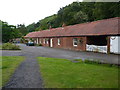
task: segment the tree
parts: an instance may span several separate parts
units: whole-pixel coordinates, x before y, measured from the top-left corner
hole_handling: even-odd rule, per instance
[[[79,23],[83,23],[88,21],[88,16],[84,13],[81,11],[77,12],[74,16],[74,21],[77,23],[75,24]]]
[[[2,22],[2,42],[8,42],[13,39],[21,37],[21,33],[19,31],[16,27],[17,26],[12,25],[8,25],[8,23],[6,22]]]
[[[119,10],[120,4],[116,2],[96,2],[95,5],[95,9],[93,11],[93,15],[94,13],[95,20],[105,19],[115,17],[119,17],[120,15],[120,8]]]
[[[23,36],[27,34],[28,32],[28,31],[25,25],[23,24],[19,24],[18,23],[17,28],[19,31]]]

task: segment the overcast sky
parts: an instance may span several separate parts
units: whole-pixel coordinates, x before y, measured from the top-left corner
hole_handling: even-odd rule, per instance
[[[23,24],[24,23],[26,25],[30,24],[34,22],[38,22],[37,21],[42,19],[46,17],[57,13],[57,12],[60,8],[72,3],[74,1],[80,1],[80,2],[83,0],[0,0],[0,20],[8,22],[8,24],[15,25],[19,24]]]

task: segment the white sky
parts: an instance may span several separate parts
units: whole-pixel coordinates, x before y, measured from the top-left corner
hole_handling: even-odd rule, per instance
[[[36,22],[46,17],[57,13],[57,12],[60,8],[65,6],[73,2],[74,1],[83,1],[81,0],[0,0],[0,20],[8,22],[8,24],[15,25],[19,24],[23,24],[24,23],[26,25],[30,24],[34,22]]]

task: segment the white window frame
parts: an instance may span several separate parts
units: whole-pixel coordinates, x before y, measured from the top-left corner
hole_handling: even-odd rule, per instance
[[[77,47],[78,46],[78,39],[77,38],[73,38],[73,46]],[[76,42],[77,44],[77,45],[75,44]],[[76,40],[75,41],[75,39],[76,39]]]
[[[59,46],[61,42],[59,38],[58,39],[58,44]]]

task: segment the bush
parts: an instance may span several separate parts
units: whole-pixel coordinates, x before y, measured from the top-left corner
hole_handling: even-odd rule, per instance
[[[85,62],[83,63],[90,64],[96,64],[100,65],[101,64],[103,66],[114,67],[118,67],[119,69],[119,65],[111,64],[107,63],[103,63],[98,60],[92,60],[94,61],[88,60],[87,59],[83,61]]]
[[[0,45],[0,51],[2,49],[2,45]]]
[[[84,63],[95,64],[101,64],[100,61],[96,60],[90,61],[92,60],[84,60]]]
[[[44,46],[41,44],[39,44],[39,46]]]
[[[42,46],[42,44],[36,44],[36,46]]]
[[[5,50],[20,50],[20,47],[17,45],[15,45],[11,43],[6,43],[2,45],[2,49]]]
[[[81,59],[76,59],[72,61],[75,62],[83,63],[83,60]]]
[[[24,43],[28,43],[28,40],[24,40]]]

